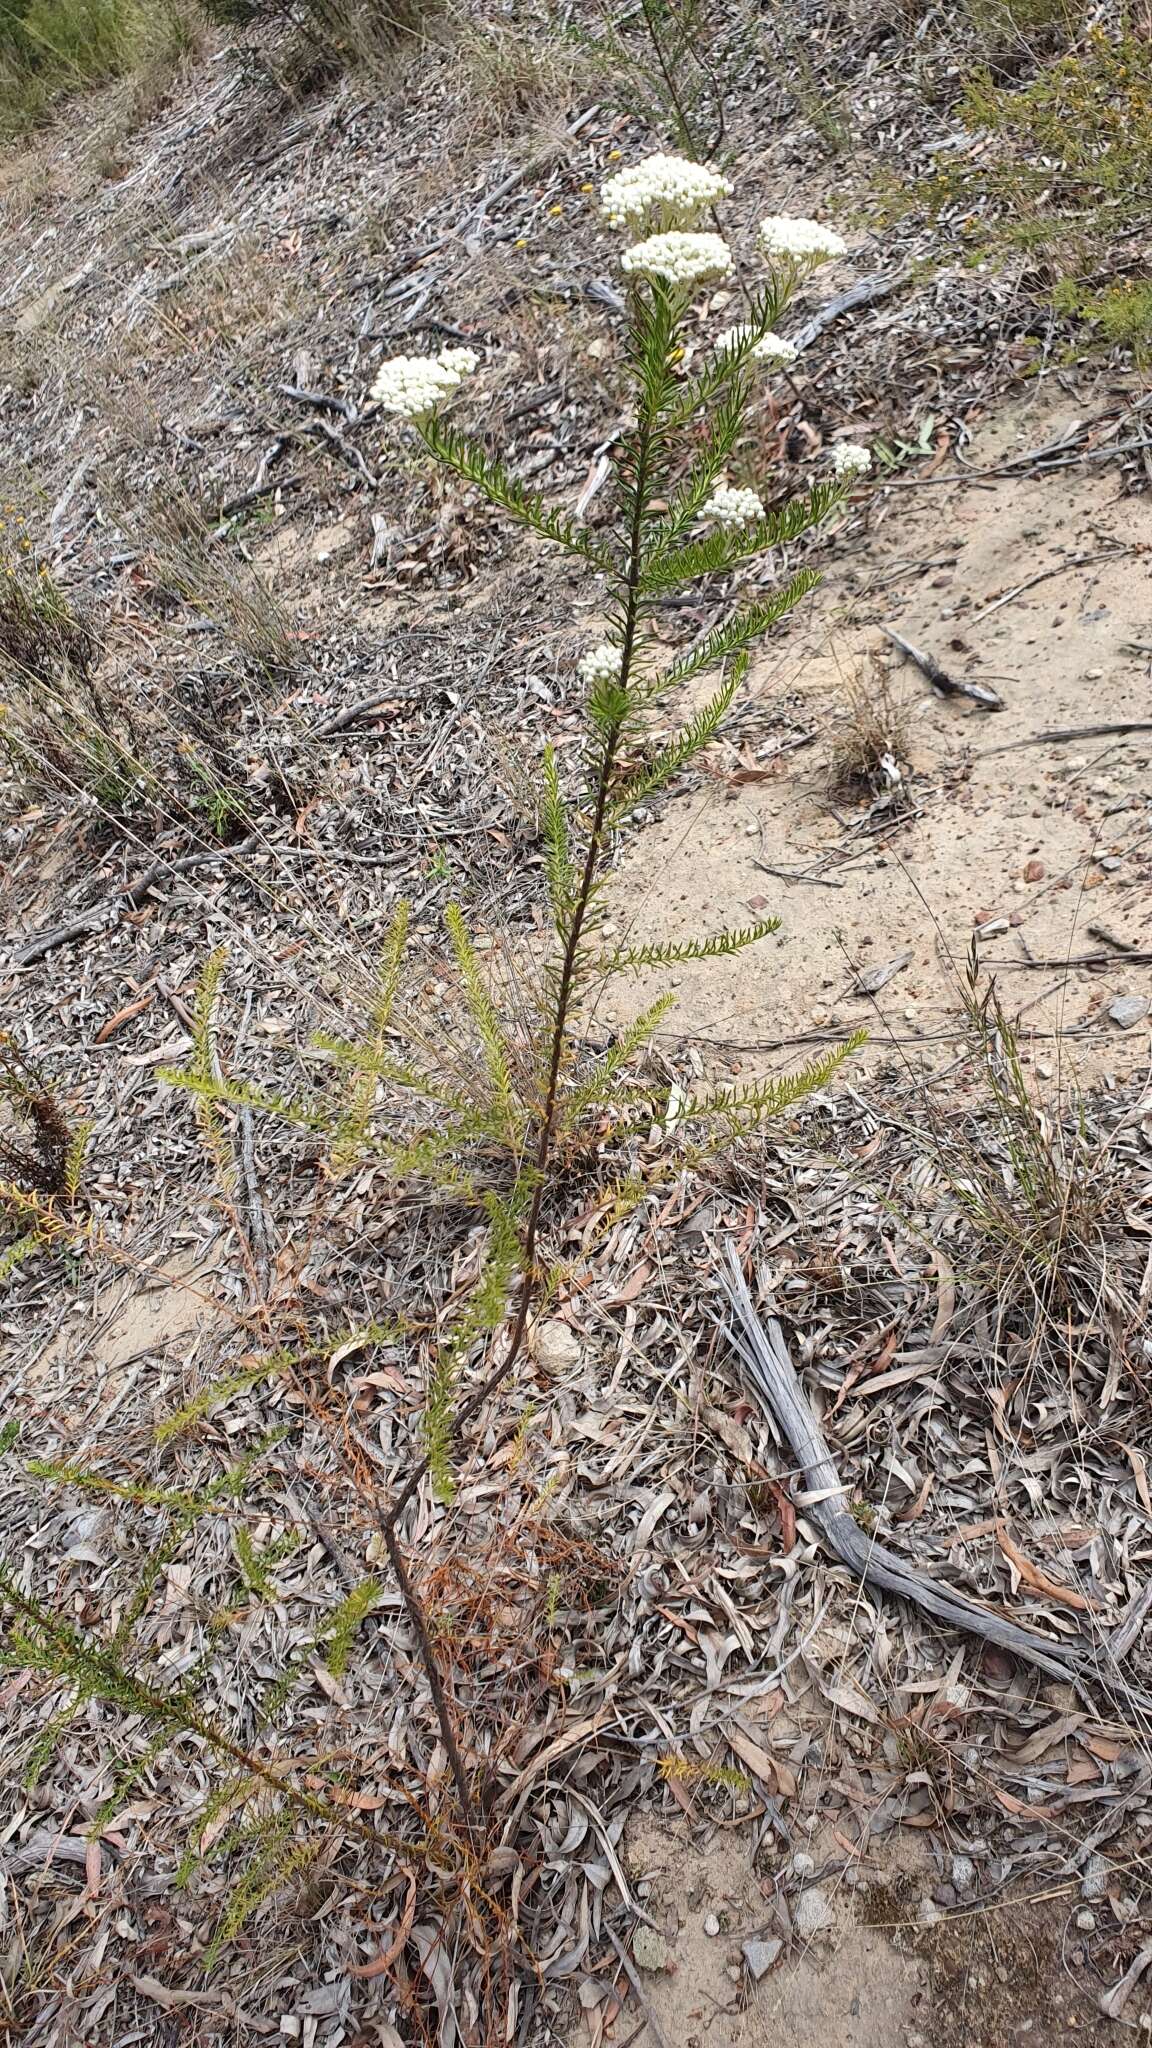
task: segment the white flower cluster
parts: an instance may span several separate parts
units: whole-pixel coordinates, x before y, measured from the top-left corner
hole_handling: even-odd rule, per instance
[[[731,273],[733,264],[728,245],[720,235],[713,233],[674,231],[652,235],[627,250],[621,260],[624,271],[680,285],[693,285],[709,279],[725,277]]]
[[[479,357],[469,348],[445,348],[435,357],[398,356],[381,364],[371,391],[371,398],[386,411],[406,419],[417,420],[427,416],[476,368]]]
[[[712,496],[702,507],[702,516],[710,518],[725,526],[743,526],[764,518],[765,508],[760,496],[752,489],[733,486],[723,482],[715,487]]]
[[[799,352],[793,343],[772,331],[766,331],[750,350],[751,358],[775,366],[788,366],[797,359]],[[722,337],[721,347],[732,348],[744,343],[754,330],[750,324],[744,323],[736,326]]]
[[[846,252],[846,244],[840,235],[816,221],[793,216],[768,216],[760,222],[758,233],[762,250],[767,257],[789,257],[796,261],[818,262],[842,255]]]
[[[637,228],[654,218],[664,226],[689,226],[696,220],[701,210],[733,192],[731,181],[719,173],[684,158],[658,153],[608,179],[600,193],[601,210],[609,225],[616,228]]]
[[[581,680],[590,687],[601,681],[611,681],[620,677],[622,666],[622,648],[607,641],[588,650],[579,661],[578,672]]]
[[[832,462],[837,479],[843,481],[868,472],[872,466],[871,452],[863,445],[845,441],[836,443],[832,450]]]

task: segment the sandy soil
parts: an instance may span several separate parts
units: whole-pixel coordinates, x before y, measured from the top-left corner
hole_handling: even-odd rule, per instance
[[[785,1864],[778,1875],[760,1873],[750,1862],[747,1831],[702,1833],[689,1826],[642,1820],[629,1832],[628,1861],[655,1927],[645,1967],[622,2008],[611,1994],[585,2010],[567,2037],[573,2048],[779,2048],[1007,2048],[1022,2040],[1075,2040],[1087,2047],[1117,2038],[1118,2028],[1102,2019],[1076,1938],[1077,1898],[1049,1893],[919,1924],[936,1876],[924,1838],[905,1828],[886,1838],[874,1865],[845,1858],[842,1842],[813,1843],[815,1871],[799,1881]],[[811,1937],[800,1933],[803,1893],[814,1885],[827,1903],[827,1923]],[[755,1984],[745,1958],[745,1943],[779,1939],[780,1953]],[[1122,2016],[1133,2030],[1141,2026],[1149,1995],[1138,1990]]]
[[[952,1059],[961,969],[974,932],[1011,1013],[1020,1015],[1039,1073],[1087,1083],[1140,1073],[1147,1060],[1147,1027],[1121,1031],[1106,1015],[1115,997],[1152,995],[1152,967],[1126,961],[1098,930],[1146,953],[1152,944],[1152,733],[1020,746],[1043,731],[1152,718],[1150,653],[1131,651],[1131,642],[1152,646],[1152,533],[1143,501],[1118,497],[1116,475],[1080,473],[895,487],[875,508],[868,537],[838,555],[822,589],[752,674],[749,707],[713,754],[714,780],[671,801],[623,860],[617,889],[637,941],[780,915],[781,932],[737,959],[694,965],[636,982],[636,1008],[671,981],[679,993],[669,1035],[697,1037],[707,1062],[743,1072],[771,1065],[779,1042],[867,1025],[880,1049],[895,1038],[905,1055]],[[867,817],[872,796],[831,791],[833,764],[850,733],[845,690],[883,661],[904,752],[903,781],[889,806]],[[966,457],[976,471],[1055,438],[1073,419],[1069,404],[1014,408],[977,436]],[[940,694],[885,640],[889,624],[960,679],[991,683],[1005,703],[997,714]],[[857,975],[907,955],[911,957],[875,997],[853,992]],[[1087,951],[1112,955],[1102,970],[1064,970],[1063,961]],[[998,605],[997,600],[1040,574],[1045,579]]]

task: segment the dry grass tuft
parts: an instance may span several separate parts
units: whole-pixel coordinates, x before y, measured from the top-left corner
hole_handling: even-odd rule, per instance
[[[828,767],[828,791],[833,797],[850,800],[874,795],[897,787],[903,778],[908,756],[907,709],[894,687],[891,672],[882,658],[874,653],[845,680],[843,689],[844,713],[835,731]]]

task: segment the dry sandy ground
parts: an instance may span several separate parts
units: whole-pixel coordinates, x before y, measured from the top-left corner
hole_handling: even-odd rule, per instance
[[[1117,996],[1152,997],[1152,965],[1127,962],[1097,929],[1146,952],[1152,949],[1152,732],[1018,747],[1042,731],[1152,718],[1152,528],[1146,499],[1120,497],[1116,468],[897,486],[873,505],[870,534],[839,550],[824,586],[753,672],[750,712],[714,752],[714,779],[671,802],[623,859],[618,888],[637,941],[781,915],[781,933],[733,960],[692,965],[635,985],[636,1008],[671,981],[680,996],[668,1036],[697,1036],[706,1064],[745,1072],[782,1064],[778,1042],[867,1024],[878,1047],[897,1038],[904,1058],[953,1059],[960,972],[974,931],[982,926],[981,958],[996,972],[1006,1008],[1020,1015],[1041,1079],[1090,1083],[1138,1076],[1147,1062],[1147,1024],[1121,1031],[1106,1013]],[[907,755],[902,788],[917,814],[901,823],[897,803],[860,825],[871,798],[830,794],[830,766],[849,729],[844,689],[878,657],[887,665]],[[977,472],[1053,439],[1074,419],[1070,400],[1056,408],[1038,398],[1003,415],[977,435],[965,458]],[[883,625],[893,626],[957,678],[991,683],[1005,701],[998,714],[940,694],[884,640]],[[853,992],[857,970],[881,967],[907,953],[911,956],[875,998]],[[1111,953],[1103,970],[1064,970],[1069,955]],[[757,863],[798,876],[824,871],[822,882],[767,875]],[[997,600],[1043,572],[1043,580],[998,605]],[[772,757],[800,731],[816,738]]]
[[[1073,2041],[1094,2048],[1119,2037],[1120,2027],[1102,2020],[1075,1941],[1079,1898],[1051,1894],[918,1924],[918,1912],[937,1875],[921,1836],[899,1829],[878,1846],[873,1866],[846,1858],[841,1844],[813,1842],[813,1873],[797,1882],[786,1861],[778,1876],[751,1867],[747,1829],[711,1834],[645,1821],[630,1832],[627,1858],[655,1927],[650,1959],[620,2010],[611,1998],[584,2012],[568,2036],[569,2048],[800,2048],[1015,2048],[1016,2043]],[[781,1954],[755,1985],[743,1960],[746,1941],[779,1939]],[[827,1925],[809,1938],[799,1932],[804,1888],[815,1887],[828,1905]],[[1135,2033],[1149,1999],[1139,1990],[1124,2010],[1123,2021]]]

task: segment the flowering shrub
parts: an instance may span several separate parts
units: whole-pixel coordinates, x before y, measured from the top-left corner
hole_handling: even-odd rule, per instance
[[[609,536],[594,535],[529,493],[495,457],[445,422],[441,408],[476,362],[465,349],[383,363],[372,391],[383,408],[410,421],[429,453],[523,525],[595,569],[608,585],[608,631],[577,662],[586,707],[585,781],[573,799],[565,796],[552,750],[542,760],[540,818],[553,928],[553,954],[543,981],[550,1001],[531,1038],[544,1052],[537,1068],[492,1012],[458,910],[450,913],[450,933],[493,1089],[475,1124],[442,1129],[458,1191],[468,1133],[499,1137],[519,1164],[511,1194],[484,1201],[504,1266],[492,1295],[499,1314],[514,1272],[519,1275],[510,1336],[496,1379],[512,1368],[526,1332],[536,1266],[541,1200],[551,1158],[590,1113],[628,1120],[615,1093],[618,1069],[668,1007],[662,998],[597,1062],[582,1054],[573,1016],[611,975],[738,952],[775,928],[776,921],[638,948],[609,946],[600,937],[603,874],[613,829],[640,801],[672,782],[716,735],[748,665],[749,648],[801,601],[818,580],[808,568],[742,606],[686,651],[663,661],[649,627],[669,591],[712,575],[733,573],[769,550],[797,539],[833,511],[870,460],[867,450],[845,442],[832,450],[833,475],[780,504],[726,475],[762,372],[789,362],[797,351],[777,329],[798,286],[845,246],[836,232],[816,222],[776,216],[761,223],[758,239],[768,270],[741,323],[720,336],[695,374],[686,370],[688,321],[699,285],[732,274],[735,261],[725,236],[694,223],[732,189],[727,178],[684,159],[659,155],[609,178],[600,195],[600,214],[614,227],[651,230],[618,256],[628,283],[626,356],[631,414],[617,461],[615,519]],[[840,1048],[789,1078],[701,1092],[680,1114],[723,1118],[737,1126],[779,1110],[827,1078],[848,1048]],[[719,671],[713,694],[669,742],[645,745],[645,713],[656,699],[708,671]],[[460,1349],[447,1345],[429,1402],[429,1458],[442,1489],[448,1491],[452,1385]]]
[[[793,293],[830,251],[799,228],[749,299],[747,320],[693,361],[686,347],[696,284],[733,266],[725,239],[682,226],[647,239],[679,250],[678,260],[637,262],[635,249],[620,252],[627,289],[627,421],[620,435],[609,523],[593,532],[529,492],[498,458],[446,422],[445,409],[480,365],[470,349],[383,363],[373,386],[377,405],[433,457],[525,527],[595,573],[604,636],[577,660],[584,710],[582,750],[544,751],[539,767],[539,834],[550,936],[535,1011],[518,1001],[502,1014],[459,905],[444,918],[458,996],[441,1046],[425,1009],[406,1010],[402,990],[408,910],[396,906],[369,1015],[360,1037],[317,1041],[325,1062],[323,1085],[301,1098],[273,1094],[222,1071],[215,1019],[224,955],[209,960],[196,1006],[188,1066],[173,1078],[193,1093],[209,1150],[230,1162],[223,1108],[288,1118],[307,1130],[333,1178],[372,1163],[406,1184],[441,1190],[477,1221],[475,1284],[456,1288],[438,1313],[387,1327],[413,1375],[428,1358],[424,1448],[387,1492],[372,1463],[352,1468],[361,1522],[372,1526],[371,1565],[392,1574],[427,1683],[456,1797],[455,1811],[438,1791],[433,1829],[419,1808],[392,1833],[351,1814],[348,1794],[317,1769],[314,1754],[263,1753],[276,1716],[320,1649],[338,1678],[357,1630],[383,1597],[376,1573],[352,1586],[262,1701],[250,1749],[210,1701],[217,1666],[206,1658],[172,1684],[132,1639],[151,1581],[111,1637],[62,1619],[0,1564],[0,1592],[22,1618],[30,1661],[155,1729],[159,1745],[188,1730],[223,1775],[206,1802],[203,1826],[230,1808],[223,1839],[251,1853],[207,1958],[308,1855],[303,1825],[400,1857],[415,1892],[418,1871],[477,1886],[491,1840],[483,1777],[485,1750],[441,1674],[439,1642],[405,1546],[408,1513],[427,1479],[451,1503],[454,1439],[522,1363],[531,1321],[550,1282],[544,1253],[560,1166],[648,1136],[662,1106],[628,1066],[673,1000],[660,995],[600,1053],[586,1046],[579,1020],[611,977],[739,954],[777,928],[777,919],[634,946],[616,937],[603,900],[613,833],[647,798],[673,784],[718,734],[758,641],[810,593],[818,578],[806,565],[730,604],[712,629],[670,654],[661,635],[668,593],[722,575],[737,593],[741,569],[806,534],[844,502],[857,461],[789,496],[727,482],[744,424]],[[729,1133],[779,1113],[827,1080],[857,1042],[856,1036],[789,1075],[700,1089],[676,1103],[679,1124],[710,1120]],[[255,1451],[202,1494],[173,1493],[181,1528],[238,1492]],[[682,686],[710,676],[703,701],[668,738],[666,702]],[[665,168],[648,178],[648,205],[668,206],[672,184]],[[86,1469],[54,1465],[41,1470],[53,1483],[89,1483]],[[171,1425],[204,1415],[220,1391],[209,1387]],[[158,1498],[151,1485],[136,1493],[112,1488],[145,1506]],[[635,218],[635,209],[613,200],[605,211]],[[467,1370],[470,1389],[457,1405],[457,1381]],[[470,1041],[460,1062],[460,1020]]]

